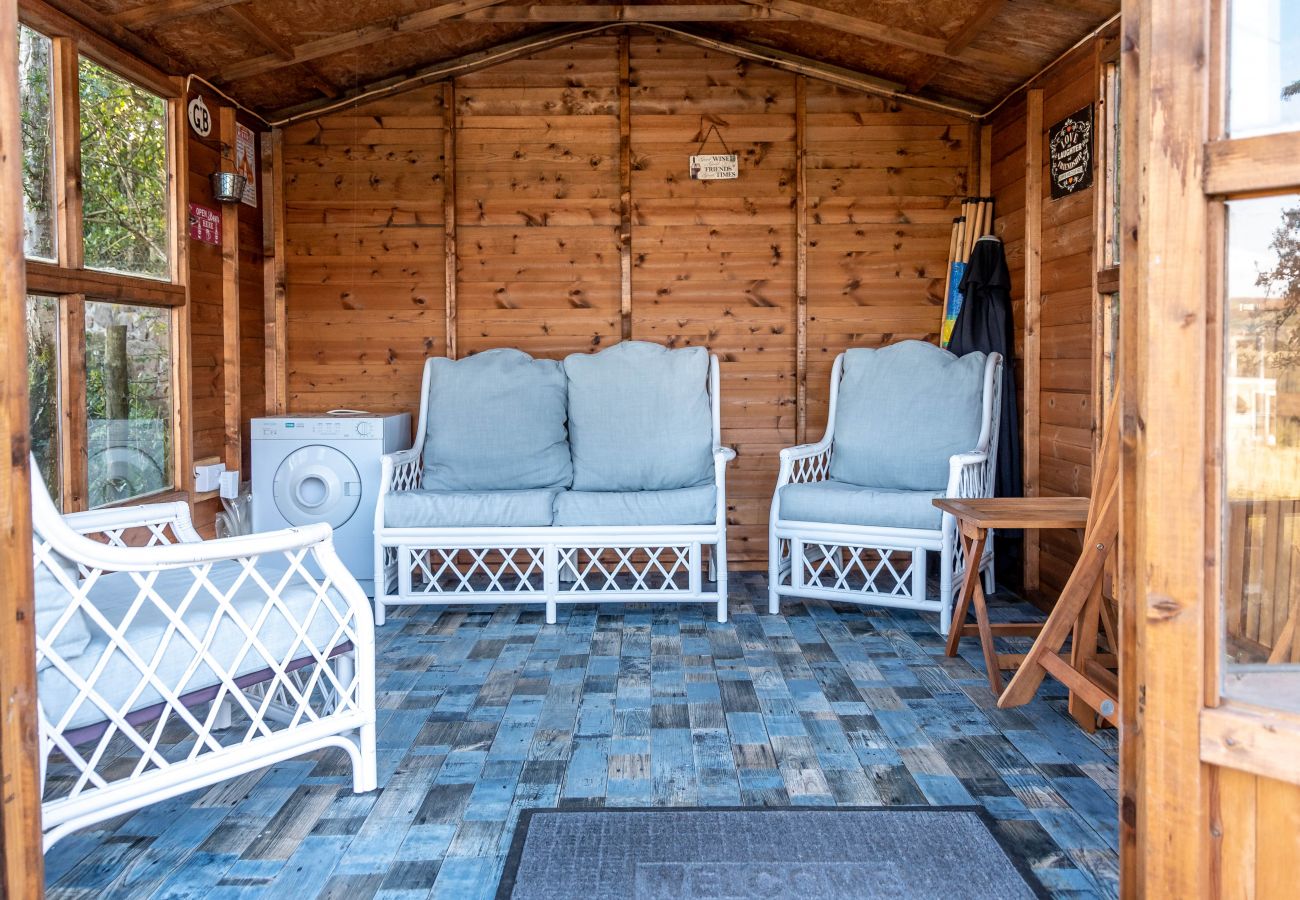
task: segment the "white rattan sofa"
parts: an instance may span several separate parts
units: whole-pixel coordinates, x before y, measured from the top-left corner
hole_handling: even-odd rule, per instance
[[[186,503],[144,505],[61,516],[57,512],[33,464],[34,571],[36,592],[36,656],[45,848],[78,828],[320,748],[340,747],[351,759],[355,792],[376,788],[374,637],[369,599],[333,551],[330,528],[323,525],[203,542],[192,526]],[[320,577],[309,572],[309,560],[319,567]]]
[[[905,341],[879,349],[851,349],[837,357],[833,366],[827,427],[821,441],[782,450],[780,470],[769,519],[769,611],[777,614],[781,597],[807,597],[939,612],[943,634],[948,632],[954,595],[964,570],[953,517],[932,507],[935,497],[990,497],[997,451],[1002,358],[999,354],[972,353],[959,358],[929,342]],[[936,598],[927,591],[927,557],[939,552],[939,590]],[[991,548],[980,566],[989,591],[993,590]]]
[[[431,358],[425,364],[417,431],[412,449],[383,457],[376,515],[376,621],[383,625],[386,606],[457,602],[545,603],[547,623],[555,623],[558,605],[617,600],[715,603],[719,622],[727,618],[725,465],[736,454],[720,444],[718,364],[702,347],[669,350],[652,343],[625,341],[595,354],[573,354],[560,363],[509,349],[490,350],[458,360]]]

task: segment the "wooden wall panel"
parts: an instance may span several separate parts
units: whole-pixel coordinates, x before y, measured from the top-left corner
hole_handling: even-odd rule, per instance
[[[617,341],[620,335],[618,46],[618,37],[598,37],[561,47],[456,79],[456,161],[457,335],[459,356],[499,346],[516,347],[537,356],[560,358],[572,352],[590,351]]]
[[[825,428],[831,367],[836,356],[848,347],[875,347],[905,339],[938,340],[952,221],[967,191],[971,126],[966,121],[810,80],[807,93],[807,167],[809,218],[809,340],[808,439],[818,438]]]
[[[632,183],[632,337],[677,346],[704,345],[720,357],[723,440],[739,454],[728,470],[729,554],[740,565],[761,565],[766,558],[766,522],[781,448],[795,443],[795,76],[680,43],[638,36],[631,43]],[[730,181],[693,181],[688,176],[688,157],[697,152],[724,153],[723,143],[740,157],[740,178]],[[698,150],[711,125],[716,127],[703,151]]]
[[[1211,896],[1268,900],[1284,900],[1295,896],[1297,882],[1292,861],[1300,855],[1300,786],[1229,768],[1211,767],[1210,820],[1219,840],[1211,867]]]
[[[1043,90],[1042,134],[1044,167],[1041,181],[1039,329],[1037,342],[1040,437],[1036,446],[1025,444],[1026,459],[1037,463],[1037,492],[1045,496],[1085,496],[1090,491],[1094,425],[1093,400],[1093,320],[1098,304],[1093,290],[1095,229],[1093,187],[1059,200],[1051,200],[1045,146],[1047,129],[1054,123],[1096,100],[1098,78],[1093,44],[1088,44],[1050,71],[1033,86]],[[1023,93],[993,116],[993,191],[995,198],[995,231],[1003,238],[1011,271],[1018,360],[1025,357],[1025,171],[1026,107]],[[1027,542],[1037,542],[1037,551],[1027,547],[1029,566],[1027,581],[1050,597],[1060,592],[1081,550],[1076,534],[1051,531],[1026,536]],[[1024,373],[1021,365],[1017,376],[1024,400]]]
[[[449,170],[454,172],[451,196],[444,196],[443,85],[432,86],[291,126],[283,131],[289,409],[416,407],[422,358],[447,352],[445,321],[453,318],[458,356],[505,345],[552,358],[609,345],[627,332],[634,339],[708,347],[722,359],[724,440],[740,454],[729,471],[731,560],[741,568],[765,565],[767,512],[782,449],[796,440],[797,76],[669,39],[637,35],[627,38],[627,87],[620,94],[620,36],[593,37],[455,79]],[[951,221],[960,196],[967,192],[971,125],[963,121],[807,80],[805,129],[808,277],[809,436],[823,428],[830,362],[844,346],[936,337]],[[731,150],[741,155],[741,177],[729,182],[693,182],[687,164],[711,125],[718,126],[704,152]],[[454,212],[454,270],[447,282],[444,200]],[[621,271],[624,214],[629,222],[628,273]],[[621,173],[622,138],[627,137],[628,174]],[[454,286],[454,316],[448,317],[447,284]]]
[[[443,233],[443,109],[439,85],[291,126],[283,131],[285,270],[287,298],[287,398],[289,411],[319,411],[342,407],[376,411],[413,409],[418,401],[421,366],[427,355],[445,353]]]

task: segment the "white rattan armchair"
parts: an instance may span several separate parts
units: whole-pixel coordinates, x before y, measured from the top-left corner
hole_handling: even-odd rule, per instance
[[[845,358],[842,353],[833,364],[827,426],[824,436],[818,441],[781,450],[780,469],[769,518],[769,612],[777,614],[782,596],[865,603],[940,613],[942,633],[949,629],[954,594],[960,584],[964,566],[957,545],[956,522],[950,514],[934,515],[939,527],[898,527],[894,525],[808,521],[788,516],[782,512],[782,489],[789,485],[828,481],[835,444],[835,422]],[[1002,357],[991,352],[984,363],[979,437],[970,451],[950,456],[945,497],[986,497],[992,494],[998,439]],[[937,597],[931,597],[927,587],[927,557],[939,553],[939,588]],[[994,589],[992,541],[980,566],[989,592]]]
[[[366,595],[333,551],[330,528],[317,526],[204,542],[193,528],[186,503],[153,504],[62,516],[57,512],[33,465],[33,546],[37,593],[37,666],[45,847],[81,827],[314,750],[339,747],[352,759],[354,791],[366,792],[376,787],[374,648],[372,613]],[[323,574],[311,574],[309,557]]]

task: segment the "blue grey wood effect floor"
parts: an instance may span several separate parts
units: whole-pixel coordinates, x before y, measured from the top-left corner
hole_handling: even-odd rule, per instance
[[[50,897],[287,898],[492,898],[520,808],[553,806],[982,804],[1020,847],[1046,886],[1058,897],[1114,897],[1117,892],[1116,738],[1112,731],[1087,736],[1067,717],[1064,690],[1049,678],[1034,704],[998,711],[985,679],[977,641],[967,639],[960,658],[947,659],[932,615],[814,602],[785,604],[782,617],[765,615],[765,576],[745,572],[732,577],[732,622],[721,626],[697,606],[577,607],[548,627],[539,608],[401,608],[379,632],[379,792],[354,796],[342,751],[324,751],[147,808],[64,839],[46,857]],[[1024,618],[1026,608],[994,607],[998,618]]]

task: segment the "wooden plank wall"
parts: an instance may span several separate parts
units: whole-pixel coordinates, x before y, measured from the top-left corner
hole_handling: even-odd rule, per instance
[[[830,363],[846,345],[873,346],[909,337],[936,340],[951,219],[967,186],[971,125],[963,120],[841,89],[666,38],[613,35],[594,37],[458,78],[450,89],[454,113],[450,160],[444,150],[443,85],[432,86],[291,126],[283,131],[288,345],[285,363],[289,409],[318,410],[336,406],[415,409],[423,357],[446,353],[449,310],[458,355],[503,345],[550,357],[595,350],[627,336],[678,346],[705,344],[722,359],[724,440],[740,452],[729,472],[731,558],[739,567],[765,565],[767,515],[781,448],[796,443],[799,312],[797,299],[800,203],[807,215],[807,437],[816,438],[824,425]],[[711,124],[741,160],[741,177],[731,182],[692,182],[685,169]],[[445,280],[444,183],[454,186],[454,309],[449,309]],[[800,195],[796,162],[801,136],[806,159],[806,195]],[[725,152],[716,134],[704,152]],[[627,272],[622,267],[623,234],[628,236]]]
[[[766,525],[780,449],[795,443],[795,75],[681,43],[636,36],[631,42],[633,182],[632,337],[676,346],[706,344],[720,359],[723,439],[739,453],[728,472],[729,540],[731,558],[741,565],[766,559]],[[723,143],[740,157],[740,177],[733,181],[692,181],[685,171],[688,156],[697,152],[724,153]],[[701,152],[700,144],[710,126],[717,126]]]
[[[1026,223],[1027,189],[1026,154],[1030,103],[1038,100],[1022,91],[992,117],[992,187],[995,200],[995,232],[1004,239],[1012,280],[1013,305],[1017,328],[1018,380],[1022,402],[1037,409],[1037,428],[1026,428],[1026,492],[1049,496],[1085,496],[1090,492],[1094,444],[1093,319],[1097,305],[1093,284],[1095,269],[1094,187],[1059,200],[1052,200],[1047,172],[1046,133],[1052,124],[1096,100],[1098,80],[1095,47],[1089,42],[1048,72],[1031,87],[1041,91],[1042,114],[1039,138],[1043,168],[1037,184],[1041,214],[1034,223]],[[1076,534],[1050,531],[1026,536],[1026,586],[1055,597],[1067,579],[1081,549]],[[1026,298],[1025,285],[1034,281],[1029,268],[1035,266],[1040,291]],[[1026,335],[1026,322],[1038,324]],[[1038,378],[1024,376],[1035,369]]]
[[[287,296],[287,404],[289,412],[349,408],[373,410],[414,409],[418,401],[421,366],[426,355],[445,353],[443,228],[444,128],[441,87],[436,86],[291,126],[283,131],[285,281]]]

